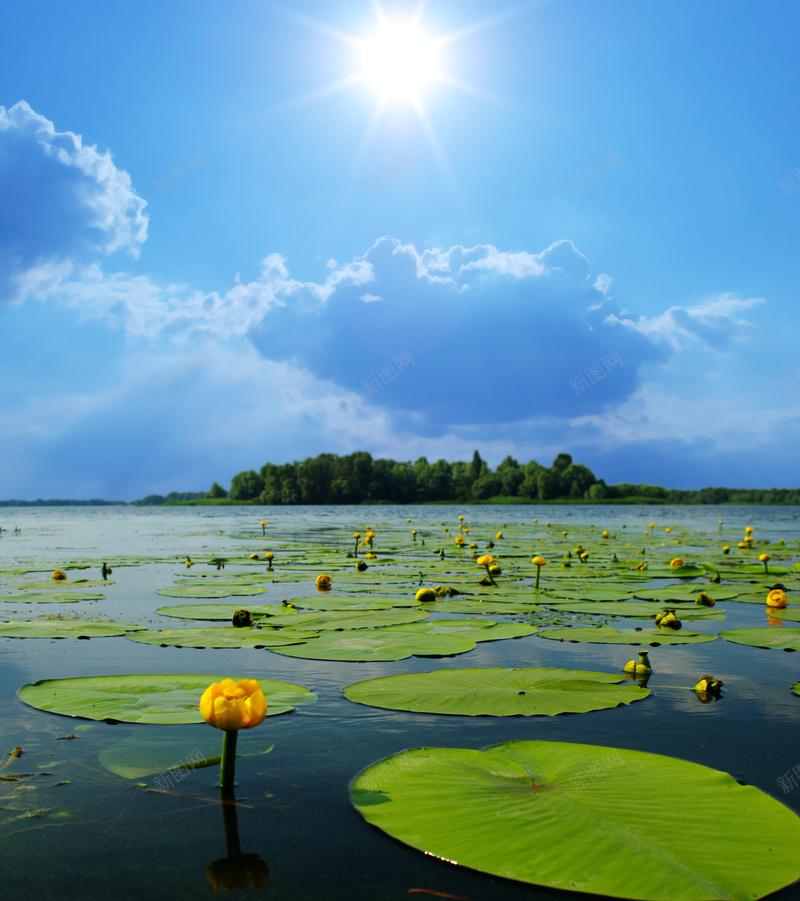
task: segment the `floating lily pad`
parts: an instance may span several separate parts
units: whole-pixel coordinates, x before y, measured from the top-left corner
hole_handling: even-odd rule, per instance
[[[351,596],[347,595],[322,595],[314,597],[291,598],[291,605],[304,610],[325,611],[352,611],[389,609],[393,607],[414,607],[419,605],[413,598],[409,600],[401,599],[394,600],[382,597],[372,597],[368,595]]]
[[[762,628],[746,628],[723,631],[719,633],[720,637],[727,641],[747,646],[763,648],[781,648],[787,650],[800,650],[800,629],[788,627],[764,627]]]
[[[547,588],[547,594],[554,598],[561,599],[595,601],[599,602],[606,601],[622,601],[628,598],[632,597],[633,589],[629,587],[609,588],[604,586],[570,586]]]
[[[618,630],[608,626],[598,628],[582,627],[549,630],[540,632],[540,637],[572,642],[625,644],[634,645],[640,644],[657,645],[700,643],[713,641],[715,637],[684,630],[675,631],[667,629]]]
[[[410,673],[371,679],[348,686],[343,693],[348,699],[370,706],[407,711],[475,716],[527,716],[585,712],[615,707],[646,697],[650,692],[644,687],[615,684],[623,681],[624,675],[562,669],[536,668],[494,668],[447,669],[426,673]]]
[[[208,685],[232,677],[236,682],[244,676],[220,675],[115,675],[66,679],[44,680],[25,685],[17,692],[21,701],[37,709],[69,716],[116,722],[163,724],[203,723],[199,710],[199,699]],[[260,678],[259,684],[267,699],[267,716],[288,712],[298,705],[314,703],[318,697],[302,686]]]
[[[422,609],[429,612],[436,612],[472,615],[476,614],[513,615],[541,612],[544,608],[536,604],[507,602],[501,599],[487,599],[483,601],[455,598],[451,600],[441,600],[422,603]]]
[[[33,592],[10,595],[0,595],[0,603],[64,603],[77,602],[83,600],[98,600],[102,599],[106,596],[101,594],[76,591],[68,593],[39,593]]]
[[[651,753],[561,742],[513,741],[483,749],[413,748],[375,763],[358,774],[351,784],[351,802],[366,820],[402,842],[439,859],[498,876],[552,888],[647,901],[702,901],[761,898],[800,878],[800,819],[784,805],[753,787],[740,785],[732,776],[697,764]]]
[[[231,625],[217,627],[153,630],[148,630],[128,634],[127,638],[141,643],[169,647],[214,648],[271,648],[279,646],[297,644],[316,637],[318,633],[268,628],[253,629],[249,628],[238,628]]]
[[[770,616],[776,619],[790,621],[800,621],[800,607],[784,608],[767,607],[765,604],[765,612]]]
[[[68,590],[76,589],[83,591],[89,588],[93,588],[115,584],[115,580],[90,580],[82,579],[61,581],[49,579],[45,581],[25,582],[12,586],[15,590],[36,591],[46,591],[55,590],[62,593]]]
[[[738,591],[727,588],[719,590],[716,585],[710,585],[706,583],[692,583],[691,585],[679,584],[657,589],[634,589],[634,596],[639,599],[667,602],[686,602],[697,597],[700,591],[704,591],[716,601],[735,599]]]
[[[231,596],[253,596],[266,592],[268,588],[244,584],[243,585],[231,584],[221,586],[217,584],[205,585],[174,587],[156,590],[156,594],[169,597],[217,598]]]
[[[156,612],[164,616],[193,620],[206,621],[225,621],[230,622],[235,611],[243,609],[243,603],[237,604],[214,604],[178,605],[158,608]],[[244,606],[254,617],[265,616],[283,609],[281,605],[271,606],[260,606],[244,605]]]
[[[87,638],[122,636],[129,632],[144,629],[142,626],[105,620],[86,620],[78,618],[61,617],[29,621],[18,621],[0,622],[0,636],[16,638],[44,638],[48,639],[69,638]]]
[[[611,616],[634,618],[652,618],[662,611],[661,605],[651,602],[624,601],[618,602],[575,602],[554,602],[547,605],[552,609],[566,612],[583,613]],[[723,611],[717,608],[708,608],[693,604],[682,604],[674,603],[673,606],[679,619],[688,621],[697,619],[712,620],[722,620],[726,618]]]
[[[348,611],[280,613],[271,616],[269,620],[270,625],[312,630],[341,630],[368,629],[417,621],[424,619],[429,615],[420,609],[407,610],[401,609],[366,611]]]
[[[402,632],[386,629],[367,630],[357,629],[341,631],[327,631],[306,645],[299,645],[283,648],[271,648],[274,652],[285,656],[323,660],[358,661],[395,661],[413,656],[451,656],[474,649],[475,641],[462,634],[437,634]]]
[[[496,623],[491,620],[461,619],[459,620],[444,620],[426,621],[404,625],[387,627],[381,632],[409,632],[433,634],[462,634],[476,642],[510,639],[523,637],[537,632],[537,627],[520,623]]]

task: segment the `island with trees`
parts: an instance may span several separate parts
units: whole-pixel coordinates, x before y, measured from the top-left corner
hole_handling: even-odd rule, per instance
[[[428,461],[426,457],[404,462],[373,458],[366,450],[343,456],[326,453],[300,461],[281,464],[266,463],[258,470],[245,470],[234,475],[227,491],[215,481],[208,492],[148,496],[134,503],[145,505],[167,504],[336,505],[344,504],[493,503],[731,504],[800,504],[800,488],[740,489],[716,487],[688,490],[625,482],[609,485],[583,464],[574,462],[570,454],[560,452],[549,467],[534,461],[520,463],[509,455],[493,470],[476,449],[470,462]]]

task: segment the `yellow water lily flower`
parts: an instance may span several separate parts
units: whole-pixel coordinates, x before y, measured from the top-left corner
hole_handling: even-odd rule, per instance
[[[782,589],[774,589],[769,592],[766,601],[767,606],[777,608],[785,608],[788,603],[788,597],[786,591]]]
[[[315,582],[317,590],[322,591],[327,591],[331,590],[332,586],[332,581],[330,576],[326,574],[322,574],[317,576]]]
[[[718,692],[724,684],[724,682],[715,679],[714,675],[706,674],[699,679],[694,688],[696,692],[720,693]]]
[[[686,565],[684,559],[677,557],[671,561],[670,566],[673,568],[678,568]]]
[[[651,675],[652,671],[647,651],[638,651],[638,660],[632,660],[625,664],[624,671],[629,674],[639,676],[647,676]]]
[[[640,563],[636,565],[635,569],[639,571],[643,571],[647,569],[648,565],[646,561],[641,561]]]
[[[502,531],[498,531],[496,534],[496,539],[501,539],[504,537]]]
[[[259,555],[255,553],[249,555],[249,559],[259,559]]]
[[[200,713],[205,721],[216,728],[229,731],[251,728],[258,725],[265,719],[267,711],[267,702],[258,682],[253,679],[244,679],[236,683],[229,678],[219,683],[214,683],[205,690],[200,700]]]
[[[437,600],[437,594],[434,589],[427,587],[425,588],[420,588],[415,595],[415,600],[421,602],[431,602]]]
[[[483,566],[488,566],[490,565],[495,561],[492,555],[487,554],[477,558],[477,564]]]
[[[51,574],[51,579],[55,581],[62,581],[67,579],[66,573],[60,570],[56,570]]]

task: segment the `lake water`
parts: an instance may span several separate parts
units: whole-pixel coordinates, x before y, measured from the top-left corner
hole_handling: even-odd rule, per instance
[[[342,697],[346,685],[376,676],[450,668],[497,666],[547,666],[619,672],[636,651],[629,646],[560,643],[535,636],[487,643],[453,658],[418,658],[382,663],[327,662],[283,657],[265,650],[165,648],[139,644],[120,637],[85,640],[0,640],[0,765],[15,745],[24,753],[0,773],[32,776],[0,784],[0,879],[5,897],[48,899],[193,899],[214,897],[205,868],[226,855],[226,842],[215,769],[192,770],[170,793],[153,791],[155,774],[124,779],[100,761],[148,752],[172,766],[197,750],[207,757],[219,753],[221,734],[206,725],[158,726],[97,723],[42,712],[24,705],[15,695],[20,686],[40,679],[142,673],[238,674],[297,683],[318,694],[317,703],[268,720],[240,736],[237,770],[238,828],[242,851],[257,854],[270,870],[265,889],[233,889],[232,897],[393,901],[454,896],[472,901],[539,901],[589,898],[498,879],[431,859],[368,826],[349,804],[349,781],[368,764],[411,746],[479,748],[511,739],[561,740],[649,751],[687,759],[723,771],[776,797],[800,814],[800,788],[784,794],[777,780],[800,764],[800,699],[789,690],[800,678],[800,655],[715,641],[700,645],[654,648],[650,697],[624,707],[578,715],[507,718],[411,714],[360,706]],[[154,593],[185,575],[184,556],[262,547],[259,520],[268,521],[268,541],[312,541],[347,550],[352,532],[370,525],[419,530],[431,550],[441,542],[441,522],[457,530],[457,514],[465,514],[474,534],[496,530],[501,523],[534,522],[530,552],[547,551],[545,521],[564,527],[591,523],[627,536],[637,549],[651,520],[659,528],[685,526],[715,536],[734,546],[749,524],[770,541],[800,538],[800,507],[364,506],[355,507],[0,508],[0,566],[40,563],[44,580],[59,562],[90,558],[94,564],[120,555],[171,558],[175,561],[116,567],[103,601],[39,605],[0,603],[2,620],[58,613],[100,615],[157,629],[182,625],[155,612],[169,600]],[[728,620],[691,625],[697,632],[767,625],[761,605],[723,602]],[[687,687],[709,672],[726,682],[722,700],[703,705]],[[267,595],[302,596],[309,587],[271,586]],[[800,900],[797,884],[771,897]],[[94,567],[70,577],[100,578]]]

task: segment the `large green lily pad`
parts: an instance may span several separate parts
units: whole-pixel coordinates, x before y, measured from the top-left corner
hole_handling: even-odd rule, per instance
[[[200,696],[209,685],[229,677],[237,681],[246,676],[192,675],[116,675],[63,679],[43,680],[22,686],[18,693],[20,700],[37,709],[69,716],[114,722],[165,724],[182,724],[203,722],[199,709]],[[267,716],[288,712],[298,705],[314,703],[318,697],[302,686],[260,678],[259,684],[267,700]]]
[[[269,618],[270,625],[312,630],[344,630],[367,629],[418,621],[426,618],[428,614],[418,609],[396,609],[369,611],[293,612],[277,613]]]
[[[472,600],[457,597],[451,600],[440,600],[422,603],[421,608],[427,612],[435,612],[472,615],[476,614],[513,615],[541,612],[544,608],[536,604],[528,603],[518,603],[508,602],[501,599]]]
[[[316,632],[303,632],[290,629],[280,630],[269,628],[239,628],[231,626],[155,630],[147,630],[127,634],[128,638],[137,642],[165,647],[220,648],[272,648],[280,646],[297,644],[318,637]]]
[[[719,633],[720,637],[730,642],[753,647],[768,648],[781,648],[787,650],[800,650],[800,629],[788,627],[768,627],[758,628],[746,628],[723,631]]]
[[[101,594],[77,591],[68,593],[47,593],[31,592],[12,595],[0,595],[0,603],[64,603],[77,602],[83,600],[98,600],[102,599],[106,596]]]
[[[618,630],[608,626],[598,628],[582,627],[548,630],[538,633],[544,638],[574,642],[627,644],[632,645],[645,644],[654,645],[702,643],[714,640],[715,636],[704,635],[682,629],[676,631],[669,629]]]
[[[535,626],[519,623],[496,623],[491,620],[475,619],[443,619],[441,620],[430,620],[408,624],[387,627],[381,630],[382,633],[394,632],[405,633],[410,632],[432,634],[462,634],[476,642],[519,638],[538,632]]]
[[[225,621],[230,622],[234,613],[240,609],[247,609],[253,617],[266,616],[284,609],[281,605],[265,606],[256,606],[243,603],[237,604],[189,604],[161,607],[156,610],[158,614],[165,616],[191,620],[206,621]]]
[[[267,587],[258,587],[254,585],[232,583],[224,585],[215,584],[172,587],[158,590],[154,593],[164,596],[173,597],[220,598],[230,596],[253,596],[267,592]]]
[[[367,821],[399,840],[436,858],[494,875],[552,888],[645,901],[707,901],[761,898],[800,878],[800,819],[784,805],[755,788],[740,785],[732,776],[694,763],[651,753],[589,745],[539,741],[512,741],[482,749],[412,748],[373,764],[357,775],[351,785],[351,802]]]
[[[549,608],[560,611],[632,618],[652,618],[662,611],[661,605],[646,601],[594,602],[590,601],[586,602],[574,601],[547,603]],[[676,604],[671,605],[679,619],[688,621],[697,619],[714,620],[725,620],[724,611],[717,608],[708,608],[692,604]]]
[[[105,620],[89,620],[76,617],[55,617],[30,621],[16,621],[0,622],[0,636],[16,638],[43,638],[47,639],[108,637],[121,636],[133,631],[142,630],[142,626]]]
[[[689,585],[677,584],[663,588],[651,589],[634,589],[634,596],[640,599],[667,602],[687,602],[696,598],[700,591],[704,591],[716,601],[728,600],[736,598],[738,592],[727,588],[722,589],[706,583],[693,583]]]
[[[526,716],[584,712],[615,707],[646,697],[650,691],[637,686],[616,684],[623,681],[624,675],[562,669],[536,668],[494,668],[448,669],[425,673],[402,674],[371,679],[348,686],[343,693],[348,699],[370,706],[407,711],[475,716]]]
[[[271,648],[274,652],[285,656],[311,659],[361,662],[372,661],[395,661],[413,656],[451,656],[474,649],[475,641],[464,634],[457,634],[401,632],[389,629],[355,629],[340,631],[325,631],[316,639],[306,645],[296,645],[284,648]]]

